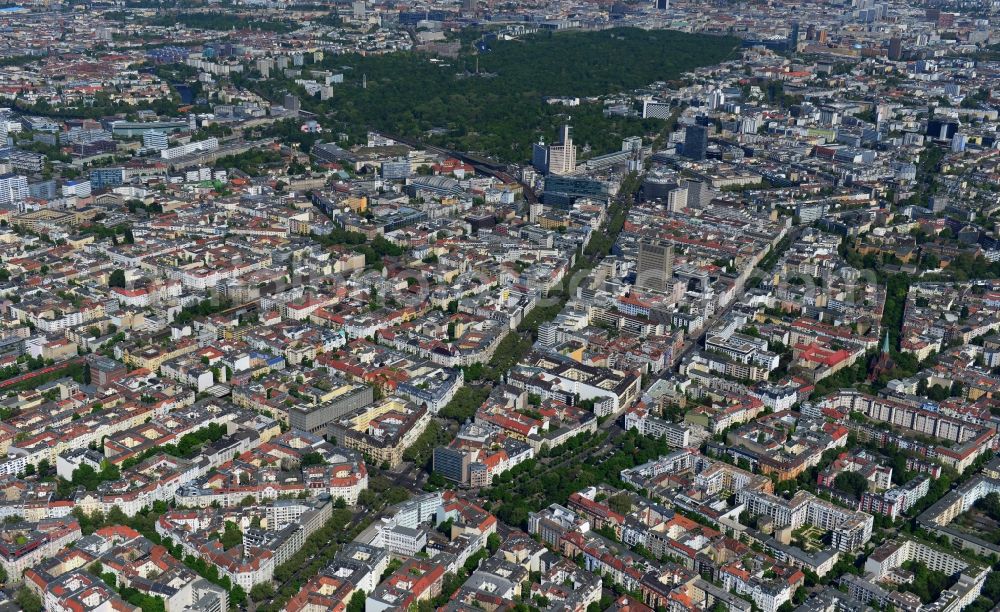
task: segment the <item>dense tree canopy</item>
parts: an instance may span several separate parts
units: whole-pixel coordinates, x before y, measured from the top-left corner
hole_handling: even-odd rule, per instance
[[[857,472],[850,472],[846,471],[837,475],[834,481],[835,487],[839,490],[849,494],[856,498],[860,498],[867,489],[867,481],[864,476]]]
[[[545,103],[546,96],[596,96],[678,78],[683,72],[727,59],[736,47],[735,39],[662,30],[616,29],[599,32],[578,32],[534,35],[520,40],[491,42],[489,49],[477,55],[466,51],[457,58],[432,62],[426,55],[410,53],[364,56],[331,56],[323,62],[324,69],[345,70],[345,81],[327,101],[311,98],[290,81],[272,80],[252,85],[274,100],[287,90],[298,92],[304,108],[322,115],[327,126],[360,138],[366,129],[378,129],[395,135],[423,138],[430,129],[444,129],[433,138],[436,143],[470,151],[486,152],[500,158],[521,161],[529,158],[531,145],[541,136],[552,142],[561,123],[571,121],[578,145],[590,144],[596,154],[619,149],[621,137],[657,131],[663,121],[604,116],[602,103],[586,103],[573,107]],[[364,78],[368,87],[359,86]]]
[[[296,28],[291,22],[275,20],[256,20],[232,15],[226,12],[212,12],[186,13],[176,13],[164,14],[150,20],[150,25],[170,26],[180,23],[190,28],[222,31],[243,29],[283,33],[291,31]]]

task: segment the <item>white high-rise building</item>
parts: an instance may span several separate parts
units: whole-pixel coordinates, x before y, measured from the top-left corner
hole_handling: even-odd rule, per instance
[[[687,187],[677,187],[669,191],[667,195],[667,209],[672,212],[677,212],[682,211],[687,208],[688,197],[688,191]]]
[[[78,181],[67,181],[62,187],[62,195],[65,197],[70,197],[85,198],[90,196],[92,192],[91,182],[88,180],[80,180]]]
[[[571,135],[571,129],[569,125],[564,125],[561,131],[561,135],[559,143],[549,146],[549,152],[548,169],[550,174],[561,175],[571,174],[576,168],[576,149],[573,143]]]
[[[761,126],[762,125],[761,116],[756,114],[752,115],[748,115],[741,118],[740,129],[741,133],[746,134],[756,134]]]
[[[261,58],[257,60],[256,64],[258,72],[265,78],[269,77],[271,70],[275,68],[275,63],[274,59],[270,58]]]
[[[163,132],[153,130],[143,133],[143,144],[144,148],[159,151],[161,151],[168,148],[169,144],[168,136]]]
[[[539,201],[535,201],[529,204],[529,222],[534,223],[538,222],[538,218],[543,212],[543,204]]]
[[[952,152],[964,152],[967,146],[968,140],[968,135],[961,133],[955,133],[952,139],[951,144],[951,148]]]
[[[0,205],[9,205],[21,202],[28,197],[29,193],[27,179],[25,176],[8,173],[9,174],[0,174]]]
[[[715,90],[709,95],[708,104],[710,109],[715,110],[719,108],[725,104],[725,94],[720,90]]]

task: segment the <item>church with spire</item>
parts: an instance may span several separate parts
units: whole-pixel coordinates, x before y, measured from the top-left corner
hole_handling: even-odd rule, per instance
[[[869,383],[877,380],[880,375],[892,369],[895,365],[890,353],[889,337],[888,330],[885,334],[880,353],[873,359],[867,379]]]

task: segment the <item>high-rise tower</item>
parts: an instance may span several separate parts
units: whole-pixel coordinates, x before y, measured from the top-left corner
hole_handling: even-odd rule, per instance
[[[559,142],[550,146],[548,164],[549,173],[559,175],[569,174],[575,171],[576,167],[576,149],[571,136],[571,129],[569,125],[564,125],[561,130]]]
[[[665,291],[673,273],[673,245],[650,239],[642,239],[639,244],[639,248],[636,279],[636,286],[641,288],[659,291]]]

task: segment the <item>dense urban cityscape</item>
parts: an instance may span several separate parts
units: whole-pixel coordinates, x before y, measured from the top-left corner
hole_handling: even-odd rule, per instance
[[[465,0],[25,0],[0,7],[0,612],[442,611],[447,612],[1000,612],[1000,163],[1000,0],[913,1]]]

